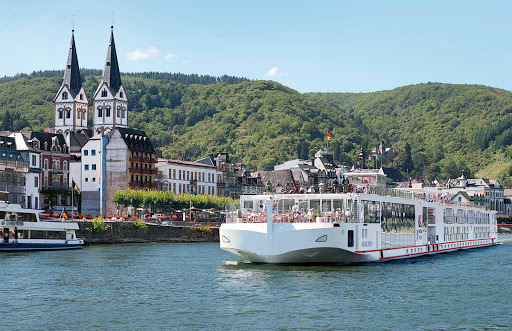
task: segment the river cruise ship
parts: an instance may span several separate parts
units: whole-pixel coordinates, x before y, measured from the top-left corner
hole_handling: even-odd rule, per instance
[[[241,195],[240,206],[230,206],[226,213],[226,223],[220,227],[220,248],[238,255],[251,262],[285,264],[335,263],[344,264],[394,260],[496,245],[497,241],[497,227],[495,212],[469,205],[447,203],[425,192],[415,192],[404,189],[389,189],[378,187],[364,187],[349,193]]]
[[[77,222],[41,221],[39,217],[40,210],[27,209],[21,208],[19,204],[9,204],[5,202],[0,202],[0,252],[13,251],[54,250],[70,249],[81,248],[84,243],[83,239],[77,239],[75,232],[79,228]]]

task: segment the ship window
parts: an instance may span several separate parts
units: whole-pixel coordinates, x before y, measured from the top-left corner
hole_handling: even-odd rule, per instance
[[[320,237],[315,241],[318,242],[326,242],[327,240],[327,235],[324,235]]]

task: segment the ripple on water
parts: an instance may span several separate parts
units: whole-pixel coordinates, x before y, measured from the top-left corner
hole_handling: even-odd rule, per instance
[[[1,254],[2,276],[0,315],[4,323],[20,329],[70,329],[69,320],[78,328],[113,329],[162,329],[166,328],[209,329],[294,329],[303,328],[326,329],[441,329],[508,329],[511,325],[509,315],[502,312],[512,311],[512,303],[509,299],[512,262],[512,235],[502,246],[387,263],[352,266],[280,266],[249,264],[238,261],[234,256],[219,249],[218,244],[174,244],[93,246],[77,251]]]

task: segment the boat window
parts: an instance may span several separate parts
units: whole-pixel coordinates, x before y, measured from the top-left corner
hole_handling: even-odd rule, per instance
[[[314,199],[313,198],[310,202],[310,209],[313,209],[317,210],[320,206],[320,200]]]
[[[295,200],[293,199],[281,199],[278,203],[278,212],[281,213],[285,213],[290,212],[295,204]]]
[[[66,231],[38,231],[32,230],[27,232],[29,232],[29,238],[26,239],[66,239]]]
[[[331,200],[322,200],[322,211],[324,212],[331,211]]]
[[[333,200],[333,210],[335,211],[339,209],[341,211],[343,211],[343,200]]]
[[[244,201],[244,209],[254,210],[252,209],[254,209],[253,205],[253,201],[251,200],[246,201],[248,200]]]
[[[35,214],[31,213],[18,213],[18,219],[19,221],[28,222],[35,222],[37,221],[36,216]]]
[[[381,239],[381,247],[384,248],[415,245],[415,207],[411,205],[384,202],[382,205],[382,217],[381,228],[382,232]]]
[[[0,219],[5,219],[5,212],[4,211],[0,211]]]
[[[364,200],[362,201],[363,207],[364,219],[364,223],[379,223],[381,215],[380,210],[380,202],[376,201],[368,201]]]

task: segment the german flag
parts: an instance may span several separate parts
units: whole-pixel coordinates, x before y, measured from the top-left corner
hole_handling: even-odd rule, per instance
[[[63,209],[62,216],[62,217],[67,218],[68,218],[68,216],[64,210]]]
[[[328,131],[327,136],[328,141],[332,140],[331,139],[331,135],[330,131]]]

